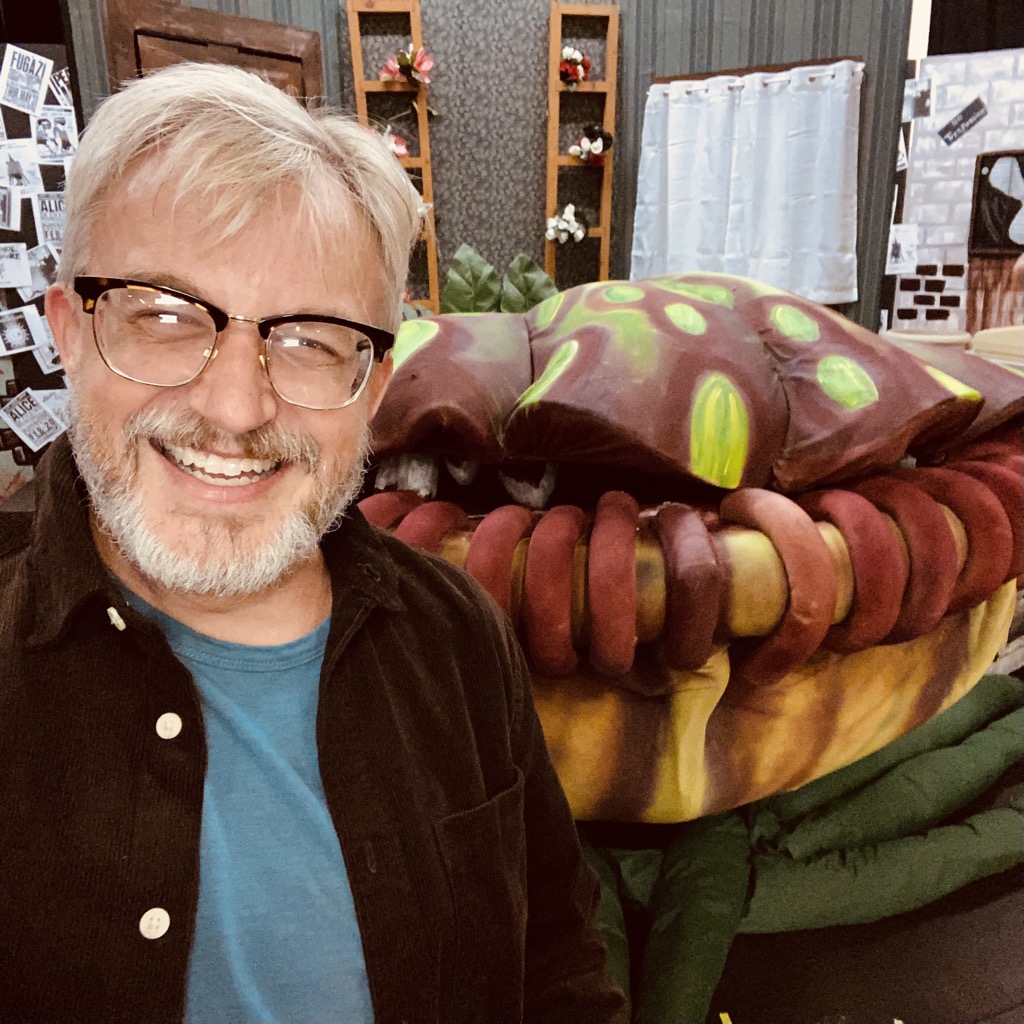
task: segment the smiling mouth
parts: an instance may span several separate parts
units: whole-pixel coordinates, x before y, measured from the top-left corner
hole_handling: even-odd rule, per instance
[[[193,476],[203,483],[226,487],[247,485],[267,479],[285,464],[281,461],[259,459],[224,457],[199,451],[189,447],[180,447],[153,442],[156,448],[177,468]]]

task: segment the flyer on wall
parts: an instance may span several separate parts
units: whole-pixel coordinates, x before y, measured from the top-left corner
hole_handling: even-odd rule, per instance
[[[12,44],[7,44],[0,73],[0,103],[33,116],[38,116],[45,102],[54,61]]]
[[[40,115],[31,119],[33,137],[36,143],[38,160],[42,165],[62,165],[65,159],[74,155],[78,144],[78,132],[75,111],[72,107],[46,105],[42,107]]]
[[[47,333],[43,325],[43,318],[34,305],[27,305],[9,310],[0,311],[0,357],[8,356],[24,351],[28,351],[48,342]]]

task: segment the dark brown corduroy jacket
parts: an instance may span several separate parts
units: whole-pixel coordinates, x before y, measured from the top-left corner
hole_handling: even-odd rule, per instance
[[[508,624],[463,574],[371,528],[355,510],[322,545],[333,583],[332,619],[321,679],[317,734],[322,781],[350,878],[376,1020],[391,1022],[605,1021],[619,1019],[623,999],[604,974],[604,949],[593,927],[596,882],[583,865],[568,808],[548,759],[530,696],[528,677]],[[193,682],[152,623],[129,608],[101,564],[91,539],[83,491],[66,441],[58,441],[44,459],[37,477],[37,513],[0,513],[0,1022],[145,1022],[181,1020],[198,893],[200,832],[206,751],[200,704]],[[144,938],[139,922],[155,907],[169,914],[169,927],[160,938]],[[157,735],[156,722],[167,711],[180,715],[184,728],[171,740]]]

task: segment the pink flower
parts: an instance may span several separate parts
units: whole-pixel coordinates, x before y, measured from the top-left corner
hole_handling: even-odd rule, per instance
[[[403,74],[397,56],[393,54],[388,57],[384,66],[379,73],[379,80],[384,81],[396,81],[403,80],[405,76]]]
[[[420,46],[412,62],[413,72],[413,77],[425,85],[430,83],[429,73],[435,65],[435,61],[433,57],[426,53],[424,48]]]
[[[404,158],[409,156],[409,152],[406,141],[400,136],[389,132],[385,134],[385,139],[394,155],[398,158]]]

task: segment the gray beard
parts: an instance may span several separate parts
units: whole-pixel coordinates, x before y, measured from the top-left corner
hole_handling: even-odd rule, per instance
[[[181,531],[188,536],[183,550],[176,550],[160,537],[147,518],[138,478],[138,448],[152,437],[177,446],[210,447],[209,439],[224,435],[196,419],[172,413],[139,412],[124,425],[125,455],[123,461],[100,448],[92,425],[80,415],[72,398],[69,433],[76,461],[87,488],[97,524],[144,577],[161,587],[181,594],[227,598],[250,596],[278,584],[291,570],[313,557],[324,534],[334,526],[358,494],[362,484],[369,450],[370,427],[364,423],[351,467],[340,481],[317,475],[315,491],[305,507],[291,508],[261,544],[248,538],[253,523],[226,515],[190,518]],[[243,439],[246,457],[296,461],[309,473],[322,474],[319,447],[310,439],[271,427]]]

